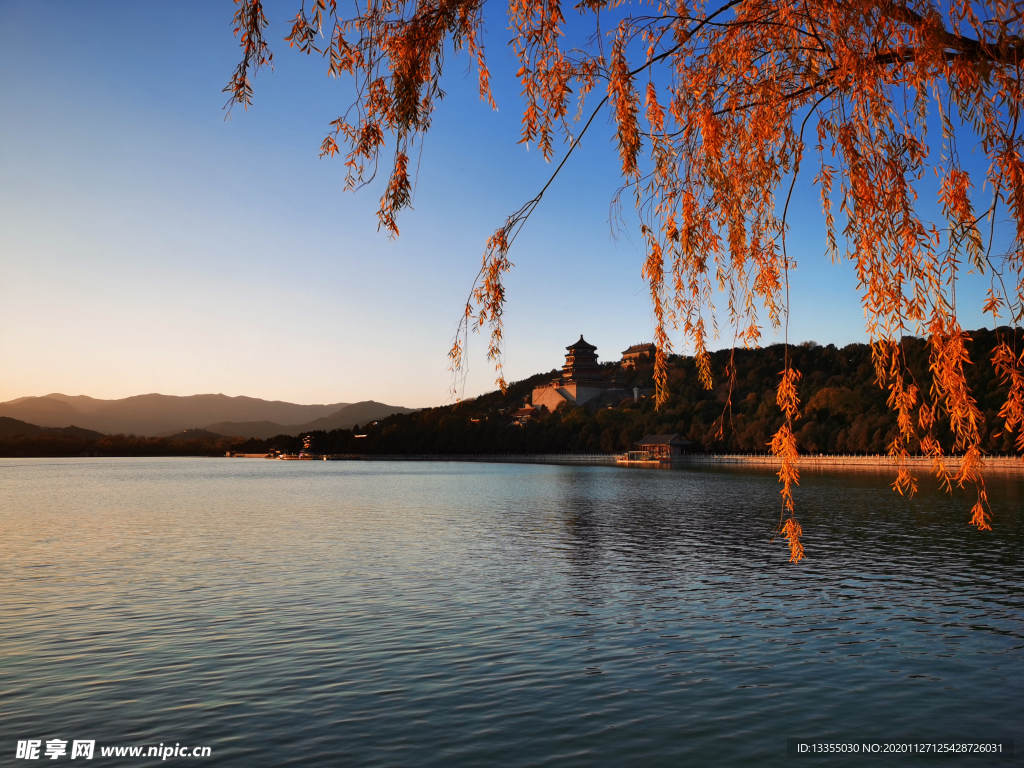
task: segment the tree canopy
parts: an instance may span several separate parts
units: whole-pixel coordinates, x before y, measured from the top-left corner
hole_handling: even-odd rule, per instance
[[[911,494],[917,485],[904,463],[910,449],[930,455],[940,480],[978,488],[971,523],[989,529],[981,440],[984,418],[964,373],[971,360],[967,336],[958,322],[956,286],[965,269],[991,278],[984,309],[998,325],[1018,326],[1024,313],[1024,178],[1020,130],[1024,2],[951,0],[942,6],[923,0],[736,0],[623,3],[618,0],[582,0],[568,9],[557,0],[509,0],[508,26],[524,100],[521,137],[562,168],[598,114],[608,109],[615,127],[622,182],[619,197],[632,198],[647,251],[641,271],[650,288],[658,350],[654,377],[660,403],[668,397],[668,358],[674,342],[691,344],[702,384],[713,387],[707,341],[722,321],[733,327],[739,347],[757,345],[764,321],[786,332],[791,259],[785,244],[793,184],[801,172],[814,174],[828,233],[822,249],[831,259],[855,265],[877,379],[899,426],[887,449],[899,467],[895,489]],[[390,175],[377,212],[381,226],[397,236],[397,216],[411,201],[410,153],[432,125],[446,53],[463,51],[475,62],[480,97],[493,104],[483,41],[483,0],[374,0],[346,5],[332,0],[301,0],[286,42],[304,52],[324,55],[330,75],[355,81],[352,108],[332,122],[321,154],[343,156],[350,189],[365,183],[387,152]],[[462,368],[465,333],[485,327],[490,333],[489,356],[500,368],[504,285],[513,240],[547,190],[547,185],[491,235],[451,352],[452,366]],[[783,506],[780,528],[796,561],[803,555],[791,488],[798,480],[796,431],[801,373],[786,354],[775,394],[785,420],[770,441],[780,459]],[[231,104],[251,104],[253,73],[271,61],[263,0],[236,0],[235,28],[244,55],[228,86]],[[1007,393],[997,417],[1024,451],[1024,360],[1013,335],[998,340],[990,355]],[[907,362],[904,340],[914,333],[927,338],[929,384],[918,381]],[[938,221],[925,219],[919,199],[930,173],[937,178]],[[962,143],[984,154],[988,167],[981,173],[962,161]],[[1010,228],[1009,246],[994,248],[997,221]],[[954,473],[942,461],[949,450],[964,457]],[[955,437],[948,451],[936,436],[940,423]]]

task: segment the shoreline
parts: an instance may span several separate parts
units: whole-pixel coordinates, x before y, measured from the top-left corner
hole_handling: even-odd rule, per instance
[[[378,461],[427,461],[505,463],[578,464],[617,466],[630,466],[616,463],[616,454],[582,454],[371,454],[332,456],[325,460]],[[683,468],[689,466],[750,466],[777,468],[781,461],[771,454],[690,454],[665,463],[646,462],[631,466],[645,468]],[[818,455],[800,455],[797,464],[798,469],[895,469],[896,465],[891,457],[884,455]],[[983,458],[985,472],[1024,473],[1024,458],[1017,456],[988,456]],[[931,473],[933,460],[927,457],[910,456],[905,463],[909,469]],[[950,456],[942,458],[948,469],[955,472],[960,466],[961,456]],[[231,458],[267,458],[262,454],[235,454]]]

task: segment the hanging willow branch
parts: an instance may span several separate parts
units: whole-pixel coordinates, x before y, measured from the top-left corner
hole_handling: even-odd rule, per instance
[[[778,330],[787,318],[785,215],[779,216],[779,190],[792,181],[810,148],[827,228],[824,253],[855,266],[879,385],[887,389],[900,431],[888,449],[898,468],[895,490],[910,494],[917,488],[906,458],[917,449],[932,457],[936,474],[948,487],[974,485],[978,494],[970,522],[982,530],[990,527],[980,442],[982,416],[965,380],[969,341],[958,321],[955,286],[965,268],[992,276],[984,312],[1018,326],[1024,314],[1024,166],[1020,134],[1023,2],[953,0],[943,7],[921,0],[760,0],[648,2],[627,6],[618,0],[580,0],[572,30],[592,26],[586,38],[568,39],[563,6],[558,0],[511,0],[507,14],[524,102],[521,139],[554,160],[561,136],[569,144],[553,179],[598,113],[607,110],[614,125],[623,189],[633,197],[647,254],[642,267],[655,314],[657,402],[667,397],[666,359],[674,336],[693,348],[701,381],[712,387],[707,338],[721,317],[734,327],[739,344],[757,345],[764,316]],[[357,95],[349,111],[332,122],[321,153],[343,155],[351,189],[371,180],[387,147],[394,146],[391,173],[378,212],[380,227],[397,236],[397,215],[410,204],[409,156],[430,125],[438,99],[446,51],[464,51],[476,65],[480,97],[494,105],[482,40],[483,0],[378,0],[342,5],[335,0],[302,3],[286,41],[301,51],[325,56],[331,76],[353,78]],[[500,387],[505,275],[514,238],[547,190],[547,186],[491,236],[450,354],[454,372],[463,371],[468,330],[487,328]],[[798,416],[797,373],[786,360],[776,398],[786,420],[770,444],[782,465],[783,533],[795,562],[804,556],[792,496],[798,456],[792,423]],[[272,60],[263,36],[267,23],[260,0],[236,0],[235,24],[244,56],[228,87],[232,103],[250,105],[252,74]],[[1007,432],[1024,428],[1024,352],[1001,338],[992,361],[1009,392],[999,415]],[[904,360],[902,340],[908,333],[928,336],[931,385],[919,387]],[[940,223],[922,219],[917,199],[927,173],[939,177]],[[986,172],[972,174],[958,160],[958,136],[976,144],[989,160]],[[993,257],[996,214],[1001,209],[1011,222],[1010,246]],[[935,432],[942,422],[950,428],[960,463],[951,470]],[[973,198],[987,185],[993,198],[979,214]],[[928,115],[936,116],[942,135],[928,137]],[[804,144],[805,127],[816,136],[812,147]],[[987,243],[980,226],[989,219]]]

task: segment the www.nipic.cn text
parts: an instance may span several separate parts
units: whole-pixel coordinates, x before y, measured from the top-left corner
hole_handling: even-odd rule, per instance
[[[54,738],[50,739],[35,739],[17,740],[15,758],[28,760],[69,758],[74,759],[93,759],[97,753],[102,757],[145,757],[162,759],[188,757],[210,757],[212,753],[211,747],[194,747],[184,746],[179,743],[154,746],[101,746],[97,749],[95,740],[70,740]]]

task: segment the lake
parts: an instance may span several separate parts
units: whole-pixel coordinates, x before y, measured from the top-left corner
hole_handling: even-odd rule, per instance
[[[908,501],[889,490],[889,473],[805,474],[796,495],[808,558],[791,566],[784,540],[768,543],[779,514],[778,486],[770,472],[444,462],[289,462],[237,459],[0,459],[3,609],[0,615],[0,751],[12,759],[19,739],[96,740],[96,765],[126,761],[100,755],[100,745],[200,745],[213,750],[209,759],[171,758],[166,761],[231,766],[325,765],[398,766],[785,765],[788,739],[939,742],[1024,741],[1024,475],[989,479],[994,531],[981,533],[966,525],[971,499],[925,491]],[[941,765],[974,764],[991,760],[933,756]],[[810,763],[862,765],[863,760],[811,759]]]

